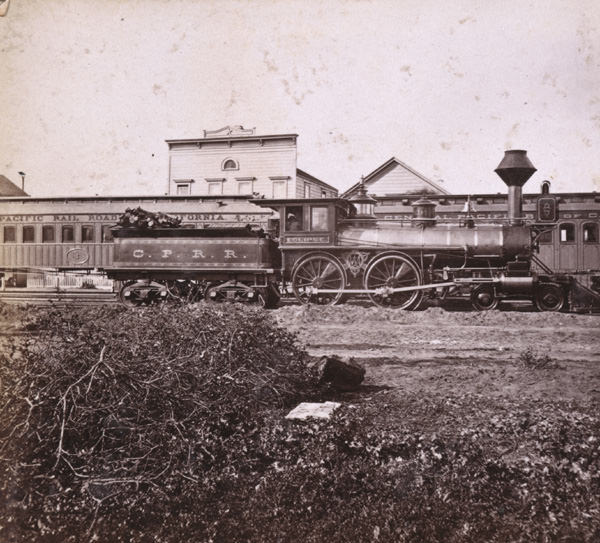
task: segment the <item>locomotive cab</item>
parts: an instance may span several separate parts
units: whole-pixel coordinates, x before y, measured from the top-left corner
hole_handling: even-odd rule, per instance
[[[321,198],[319,199],[277,199],[259,199],[251,200],[254,204],[272,209],[279,214],[279,243],[282,250],[304,247],[329,247],[336,244],[336,234],[338,222],[348,217],[353,210],[353,206],[346,200],[341,198]]]

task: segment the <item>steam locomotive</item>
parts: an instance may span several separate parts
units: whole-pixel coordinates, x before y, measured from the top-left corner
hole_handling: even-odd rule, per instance
[[[142,304],[170,296],[219,300],[257,301],[268,307],[276,305],[282,293],[291,290],[301,303],[333,304],[351,297],[367,298],[377,305],[401,309],[415,309],[424,297],[468,296],[476,310],[494,309],[502,299],[514,297],[530,299],[542,311],[558,311],[565,307],[572,281],[566,276],[534,271],[536,238],[554,227],[550,221],[525,224],[522,209],[522,187],[536,170],[523,150],[508,150],[495,171],[508,186],[508,220],[492,224],[479,224],[470,216],[453,223],[441,223],[435,219],[435,203],[423,198],[413,203],[413,218],[403,221],[378,220],[372,211],[376,202],[362,187],[353,198],[289,199],[253,199],[254,204],[278,212],[279,221],[266,231],[249,228],[164,229],[146,230],[119,228],[114,230],[114,251],[112,264],[106,271],[109,277],[122,282],[121,298],[125,303]]]

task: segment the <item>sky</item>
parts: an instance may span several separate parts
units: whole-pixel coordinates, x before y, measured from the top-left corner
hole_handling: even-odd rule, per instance
[[[543,179],[551,180],[553,192],[600,190],[600,5],[599,1],[377,0],[10,0],[7,14],[0,18],[0,172],[20,185],[19,170],[27,173],[25,190],[34,196],[79,195],[150,195],[166,193],[168,176],[168,139],[201,137],[203,132],[234,124],[256,129],[257,134],[298,133],[298,167],[343,191],[393,156],[454,193],[505,192],[505,186],[494,172],[506,149],[525,149],[537,170],[524,192],[537,192]]]

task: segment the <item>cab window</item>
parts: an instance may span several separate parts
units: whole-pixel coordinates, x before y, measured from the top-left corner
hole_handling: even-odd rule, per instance
[[[329,229],[328,218],[328,207],[324,206],[316,206],[311,208],[311,231],[325,231]]]
[[[560,239],[559,237],[561,243],[569,243],[575,241],[575,225],[571,223],[564,223],[560,225],[559,231]]]
[[[599,228],[598,223],[587,223],[583,225],[583,243],[598,243],[599,239]]]
[[[293,206],[289,207],[286,207],[285,214],[286,212],[286,231],[300,231],[304,230],[303,223],[303,210],[302,206]]]

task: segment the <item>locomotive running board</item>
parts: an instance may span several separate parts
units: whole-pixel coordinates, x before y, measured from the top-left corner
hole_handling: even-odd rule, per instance
[[[453,282],[435,283],[408,287],[386,288],[385,287],[377,289],[345,289],[340,292],[347,294],[391,293],[404,292],[408,292],[418,290],[426,290],[428,289],[452,286],[456,286],[457,282],[451,281]],[[320,289],[311,287],[307,287],[306,291],[310,294],[329,293],[339,293],[340,289]]]

